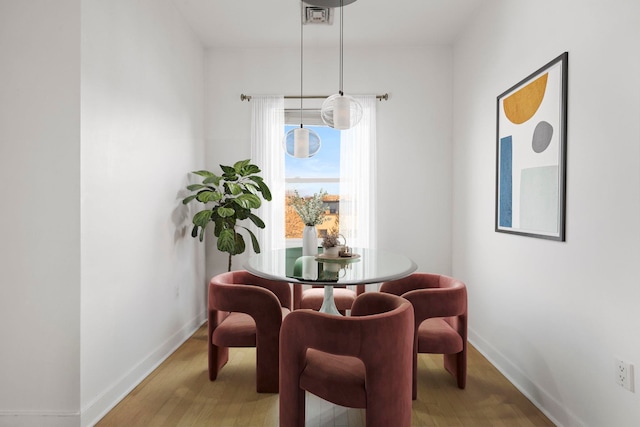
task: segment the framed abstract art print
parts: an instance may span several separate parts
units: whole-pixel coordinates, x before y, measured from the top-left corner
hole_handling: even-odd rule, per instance
[[[497,97],[496,204],[495,231],[561,241],[565,241],[567,113],[567,87],[568,53],[565,52]]]

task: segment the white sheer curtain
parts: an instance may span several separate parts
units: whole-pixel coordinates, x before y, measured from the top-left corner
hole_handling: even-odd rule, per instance
[[[262,169],[261,174],[272,193],[272,201],[264,202],[256,213],[266,224],[265,230],[252,227],[263,250],[285,248],[285,216],[284,212],[285,196],[284,153],[281,145],[284,134],[284,96],[251,96],[252,112],[251,154],[252,162]]]
[[[375,248],[377,244],[376,197],[376,176],[375,169],[377,161],[376,154],[376,116],[377,98],[373,95],[353,96],[363,105],[363,116],[361,120],[355,127],[342,132],[340,147],[340,233],[344,235],[349,246]]]

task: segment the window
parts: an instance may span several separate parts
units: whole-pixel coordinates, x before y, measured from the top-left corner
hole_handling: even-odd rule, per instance
[[[375,201],[376,177],[375,173],[376,159],[376,97],[372,95],[356,97],[363,105],[363,117],[360,123],[353,128],[342,132],[331,130],[340,134],[339,153],[339,204],[332,206],[340,216],[340,231],[346,238],[350,247],[376,247],[376,228]],[[298,109],[296,118],[285,118],[285,99],[281,96],[254,96],[251,101],[252,107],[252,128],[251,159],[262,169],[263,177],[273,192],[273,201],[263,204],[258,213],[267,225],[265,229],[254,230],[262,248],[286,248],[284,215],[286,190],[285,159],[286,155],[281,147],[285,129],[285,123],[299,125],[300,118]],[[321,183],[323,189],[330,191],[328,174],[309,177],[316,179],[312,193],[319,191]],[[313,158],[304,160],[310,172],[314,163]],[[330,152],[325,146],[331,138],[325,137],[321,151]],[[303,123],[307,126],[321,125],[304,118]],[[295,105],[287,105],[295,114]]]
[[[340,190],[340,131],[326,126],[304,126],[319,134],[321,141],[321,149],[313,158],[304,159],[294,158],[283,152],[285,159],[285,237],[287,241],[287,246],[301,246],[302,232],[304,225],[294,210],[286,207],[290,196],[296,191],[303,197],[311,196],[323,190],[328,193],[324,200],[327,207],[325,223],[317,226],[320,236],[324,236],[329,229],[338,228]],[[285,133],[294,128],[300,125],[285,125]],[[285,120],[287,117],[287,112],[285,112]]]

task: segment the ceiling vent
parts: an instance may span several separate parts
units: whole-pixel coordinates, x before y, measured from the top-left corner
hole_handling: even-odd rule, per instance
[[[328,7],[314,6],[302,3],[302,20],[304,24],[314,24],[333,25],[333,8]]]

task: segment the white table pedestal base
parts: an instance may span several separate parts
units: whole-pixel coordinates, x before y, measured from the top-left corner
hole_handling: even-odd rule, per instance
[[[333,292],[333,286],[324,286],[324,294],[323,303],[319,311],[325,313],[336,315],[342,315],[337,309],[335,304]]]

